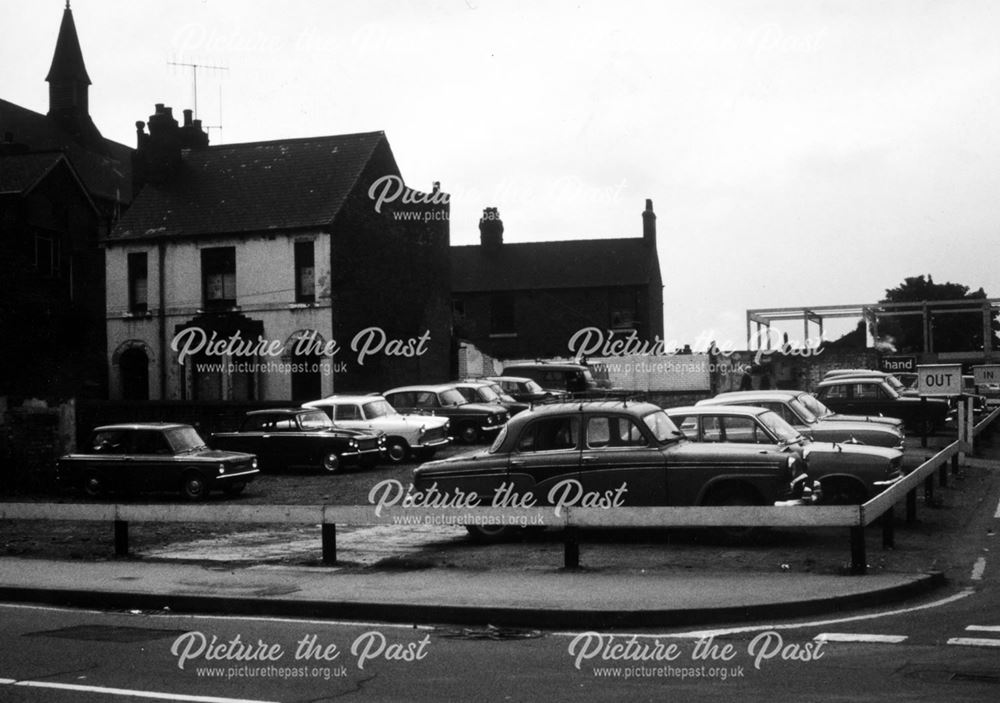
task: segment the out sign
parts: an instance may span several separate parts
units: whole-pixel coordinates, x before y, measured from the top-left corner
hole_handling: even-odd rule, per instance
[[[957,396],[962,394],[962,368],[960,364],[944,364],[940,365],[917,365],[918,381],[918,391],[921,396]]]

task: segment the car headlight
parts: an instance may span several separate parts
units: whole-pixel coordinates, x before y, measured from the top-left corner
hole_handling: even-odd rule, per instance
[[[494,420],[494,418],[492,415],[488,415],[486,419],[486,424],[491,425],[489,424],[493,424]]]
[[[424,435],[426,431],[426,426],[424,426],[422,425],[419,429],[419,435]]]
[[[358,445],[356,440],[352,439],[350,440],[349,441],[349,446],[352,448],[356,448]]]
[[[217,468],[218,468],[218,472],[220,475],[225,473],[225,464],[220,463]]]
[[[258,467],[258,458],[254,457],[251,462],[251,468],[253,469],[257,469]]]

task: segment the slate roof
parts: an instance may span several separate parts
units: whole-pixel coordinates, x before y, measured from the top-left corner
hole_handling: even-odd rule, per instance
[[[61,129],[56,121],[46,116],[0,98],[0,133],[10,133],[16,143],[23,143],[33,152],[63,151],[69,159],[92,197],[127,203],[131,198],[131,148],[104,138],[94,131],[97,136],[94,140],[77,140]]]
[[[111,234],[108,241],[208,235],[235,235],[326,226],[331,224],[359,180],[377,148],[387,142],[383,132],[364,133],[214,146],[183,151],[182,162],[167,183],[145,185]]]
[[[451,249],[452,290],[457,293],[598,287],[630,285],[646,285],[654,281],[658,270],[658,259],[643,238],[624,238],[522,243],[505,243],[492,250],[479,245],[455,246]]]
[[[54,152],[38,153],[32,153],[0,156],[0,195],[9,194],[19,194],[29,190],[36,184],[64,157],[61,153]]]

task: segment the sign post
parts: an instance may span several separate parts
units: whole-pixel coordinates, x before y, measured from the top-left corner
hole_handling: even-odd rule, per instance
[[[960,400],[963,390],[962,369],[961,364],[935,364],[933,365],[917,365],[917,372],[918,376],[917,385],[918,392],[921,398],[932,397],[959,398],[957,405],[959,432],[959,439],[965,441],[965,413],[964,404]],[[960,461],[964,464],[964,452],[960,457]],[[926,437],[921,445],[926,446]]]

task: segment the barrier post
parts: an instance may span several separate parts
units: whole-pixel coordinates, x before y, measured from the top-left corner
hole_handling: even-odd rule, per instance
[[[337,560],[336,535],[336,523],[323,523],[321,529],[322,557],[322,563],[330,565],[336,564]]]
[[[924,479],[924,501],[926,506],[933,507],[934,501],[934,486],[933,475],[931,474]]]
[[[128,522],[123,520],[116,520],[114,522],[114,544],[116,557],[124,557],[128,555],[129,548],[128,527]]]
[[[580,561],[578,528],[570,526],[564,529],[564,568],[569,569],[574,569],[579,568]]]
[[[882,544],[884,549],[893,549],[895,545],[894,540],[894,507],[889,507],[880,518],[882,533]]]
[[[912,524],[916,522],[917,508],[917,490],[915,488],[907,493],[906,502],[906,521],[908,524]]]
[[[851,553],[851,573],[857,575],[864,575],[867,571],[867,562],[864,525],[856,526],[850,528]]]

